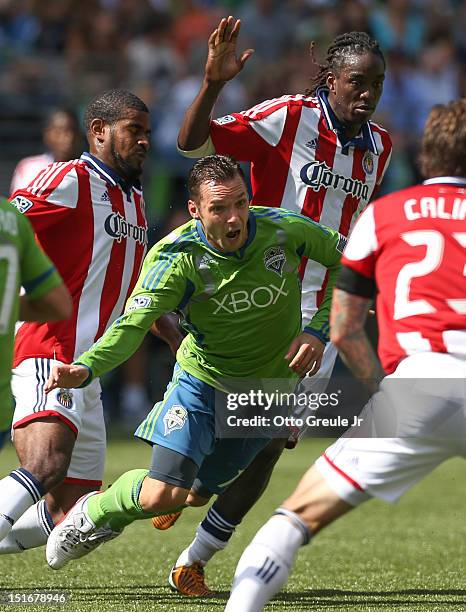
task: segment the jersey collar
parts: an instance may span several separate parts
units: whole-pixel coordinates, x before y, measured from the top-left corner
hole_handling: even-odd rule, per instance
[[[368,122],[363,123],[359,134],[355,137],[350,139],[346,138],[344,126],[337,118],[328,100],[329,89],[325,87],[319,87],[316,92],[317,97],[326,123],[328,129],[335,132],[342,149],[342,154],[348,155],[349,147],[352,146],[365,150],[369,150],[378,156],[378,150],[370,123]]]
[[[428,179],[423,182],[423,185],[444,184],[449,184],[461,187],[466,187],[466,177],[441,176],[442,177],[436,177]]]
[[[248,246],[251,244],[254,239],[256,232],[256,219],[254,214],[250,209],[248,220],[248,236],[246,242],[239,250],[232,252],[227,252],[221,251],[208,242],[206,237],[200,220],[196,220],[196,229],[203,243],[211,250],[220,255],[231,256],[242,259]]]
[[[124,192],[127,193],[133,188],[139,191],[141,190],[141,185],[138,179],[132,182],[128,182],[119,176],[117,172],[89,152],[85,152],[81,155],[80,159],[95,170],[101,177],[113,186],[120,185]]]

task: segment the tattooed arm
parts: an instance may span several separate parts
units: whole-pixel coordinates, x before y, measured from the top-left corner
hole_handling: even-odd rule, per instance
[[[336,345],[343,360],[356,377],[362,380],[371,392],[375,392],[380,381],[385,375],[377,356],[372,347],[364,330],[364,325],[372,300],[367,298],[351,294],[337,288],[334,291],[330,318],[331,332],[331,341]]]

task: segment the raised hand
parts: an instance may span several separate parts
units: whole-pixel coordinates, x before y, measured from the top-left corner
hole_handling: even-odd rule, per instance
[[[213,83],[221,83],[232,79],[242,70],[246,62],[255,51],[252,49],[247,49],[237,58],[237,54],[236,46],[241,24],[240,20],[236,20],[230,15],[228,18],[223,18],[218,25],[209,38],[208,45],[208,56],[205,69],[205,77],[208,82]]]
[[[54,389],[59,388],[76,388],[86,381],[90,374],[89,368],[81,365],[68,365],[64,364],[62,365],[54,366],[51,374],[45,385],[45,392],[48,393]]]

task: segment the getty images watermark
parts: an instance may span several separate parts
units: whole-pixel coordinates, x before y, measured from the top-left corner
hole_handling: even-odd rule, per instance
[[[322,380],[304,379],[293,389],[289,380],[225,380],[225,392],[216,393],[215,425],[217,438],[264,437],[271,438],[275,437],[286,438],[292,431],[307,429],[307,435],[318,437],[333,437],[349,430],[352,437],[387,438],[432,438],[463,441],[466,434],[466,380],[459,378],[428,379],[424,378],[411,379],[387,376],[382,381],[376,394],[370,396],[367,388],[375,387],[364,382],[344,377]]]
[[[288,437],[290,431],[301,430],[305,428],[312,430],[318,435],[335,435],[348,428],[361,426],[362,420],[358,415],[361,405],[361,393],[355,392],[351,385],[343,385],[333,382],[330,386],[328,380],[313,381],[308,378],[296,385],[287,380],[227,380],[225,386],[228,392],[216,394],[216,437],[241,437],[245,436]],[[352,396],[358,397],[356,401],[349,401]],[[351,409],[352,404],[357,409]]]
[[[363,420],[355,414],[351,419],[337,413],[341,395],[341,389],[334,392],[307,392],[303,391],[289,392],[284,392],[277,390],[270,392],[259,389],[252,389],[246,392],[234,393],[228,393],[226,399],[226,407],[228,411],[236,413],[226,415],[226,423],[228,427],[241,427],[278,428],[287,427],[300,429],[305,426],[310,427],[339,427],[359,426]],[[334,416],[318,416],[315,412],[323,408],[335,410]],[[258,409],[263,412],[247,416],[242,414],[242,408]]]

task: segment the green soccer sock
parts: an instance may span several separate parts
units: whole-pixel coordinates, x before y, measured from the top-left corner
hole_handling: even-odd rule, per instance
[[[142,484],[148,473],[148,469],[135,469],[125,473],[116,480],[105,492],[94,495],[89,498],[87,508],[87,512],[97,528],[108,523],[113,530],[120,530],[136,520],[148,519],[159,514],[166,514],[168,511],[158,512],[145,512],[141,507],[139,501],[139,496]],[[182,508],[183,506],[170,509],[170,512],[174,512]]]
[[[121,529],[135,520],[147,518],[153,515],[145,513],[142,509],[139,503],[139,494],[144,480],[148,473],[147,469],[137,469],[126,472],[121,476],[104,492],[90,497],[88,501],[87,510],[89,516],[96,526],[99,527],[106,523],[110,523],[112,528],[117,529]]]

